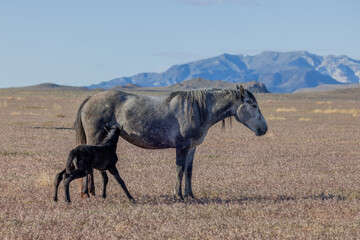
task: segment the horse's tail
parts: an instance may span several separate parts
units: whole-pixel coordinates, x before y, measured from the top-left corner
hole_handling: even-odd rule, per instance
[[[90,98],[91,97],[89,97],[85,99],[80,106],[77,113],[76,119],[74,123],[73,127],[76,133],[76,144],[78,145],[82,144],[86,144],[86,135],[83,126],[81,118],[81,111],[83,107]]]

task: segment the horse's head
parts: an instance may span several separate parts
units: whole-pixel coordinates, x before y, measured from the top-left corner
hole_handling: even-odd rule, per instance
[[[242,123],[251,130],[258,136],[262,136],[262,135],[266,134],[268,128],[265,119],[262,114],[259,107],[257,102],[253,94],[241,86],[237,88],[239,89],[241,96],[241,102],[236,111],[235,118],[238,121]]]

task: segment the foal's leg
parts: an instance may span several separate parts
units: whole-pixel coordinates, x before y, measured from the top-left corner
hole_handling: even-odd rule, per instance
[[[127,196],[130,200],[131,201],[134,203],[135,203],[135,200],[134,199],[129,192],[124,182],[121,178],[117,169],[114,165],[113,167],[112,167],[108,169],[110,173],[114,176],[117,181],[121,186]]]
[[[106,173],[106,171],[101,171],[101,173],[103,180],[103,191],[102,198],[106,198],[106,188],[108,181],[108,177]]]
[[[95,196],[95,192],[94,177],[94,172],[92,168],[90,174],[88,174],[88,181],[89,193],[90,193],[94,196]]]
[[[54,187],[55,192],[54,193],[54,201],[56,202],[58,199],[58,187],[63,178],[63,174],[67,171],[66,170],[65,168],[64,170],[57,174],[55,178]]]
[[[176,169],[177,175],[177,179],[175,187],[173,194],[173,198],[175,199],[180,198],[178,199],[183,200],[182,190],[181,186],[182,184],[182,180],[184,172],[185,166],[186,158],[188,151],[188,149],[176,148],[176,163],[177,167]]]
[[[85,178],[79,179],[79,183],[81,188],[81,197],[84,198],[88,198],[90,197],[89,192],[89,187],[90,189],[90,193],[92,193],[92,195],[95,195],[95,188],[93,178],[93,168],[91,171]]]
[[[93,195],[95,195],[94,177],[93,173],[93,169],[91,169],[90,173],[85,177],[87,178],[79,179],[79,183],[81,187],[81,197],[84,198],[88,198],[90,197],[89,192]]]
[[[65,197],[65,201],[69,203],[71,202],[70,198],[69,189],[69,185],[71,181],[75,179],[84,177],[90,173],[90,170],[87,170],[77,169],[73,171],[70,174],[66,173],[63,174],[64,183]]]
[[[89,192],[93,195],[95,195],[95,191],[94,178],[93,169],[92,169],[86,180],[88,183],[89,184],[85,185],[85,179],[80,180],[78,180],[82,182],[81,192],[81,196],[84,198],[89,197]],[[92,145],[97,145],[101,143],[103,141],[107,134],[104,129],[101,128],[100,130],[92,129],[96,132],[89,132],[87,135],[87,144]]]
[[[195,198],[192,191],[191,181],[192,175],[193,164],[193,160],[196,148],[196,147],[190,150],[189,151],[186,158],[185,167],[185,197],[191,196],[189,197],[194,198]]]
[[[88,198],[90,197],[89,192],[88,181],[89,183],[89,175],[87,175],[87,176],[81,179],[79,179],[80,186],[81,190],[81,194],[82,198]]]

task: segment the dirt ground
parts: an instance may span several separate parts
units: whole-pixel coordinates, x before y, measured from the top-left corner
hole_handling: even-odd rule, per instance
[[[318,93],[286,94],[255,94],[269,126],[268,134],[259,138],[241,124],[234,121],[232,127],[222,131],[220,123],[211,128],[203,144],[198,147],[194,158],[193,189],[197,200],[173,201],[171,196],[175,183],[175,150],[147,150],[136,147],[120,139],[118,149],[119,160],[117,167],[129,190],[137,201],[135,205],[130,203],[114,179],[110,177],[107,199],[101,199],[101,175],[95,170],[95,178],[97,195],[81,200],[76,181],[71,184],[72,205],[65,204],[62,183],[59,189],[59,203],[52,202],[54,175],[63,168],[68,153],[75,145],[74,132],[71,128],[79,105],[86,96],[96,93],[91,91],[53,90],[0,89],[0,235],[2,239],[245,239],[360,239],[360,88]]]

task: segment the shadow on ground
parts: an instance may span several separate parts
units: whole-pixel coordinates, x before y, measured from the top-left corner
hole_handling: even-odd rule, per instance
[[[283,195],[275,196],[250,196],[252,197],[241,196],[238,198],[231,199],[217,198],[195,198],[197,199],[186,198],[183,200],[174,199],[171,195],[167,195],[153,196],[145,195],[137,199],[136,198],[136,203],[142,205],[153,205],[166,204],[171,205],[176,203],[193,204],[205,205],[208,204],[231,204],[235,203],[239,204],[253,202],[275,202],[273,203],[290,201],[309,200],[321,200],[323,201],[328,200],[343,201],[347,199],[347,197],[339,194],[338,195],[332,194],[325,194],[321,193],[317,195],[310,195],[302,197],[295,197]]]

